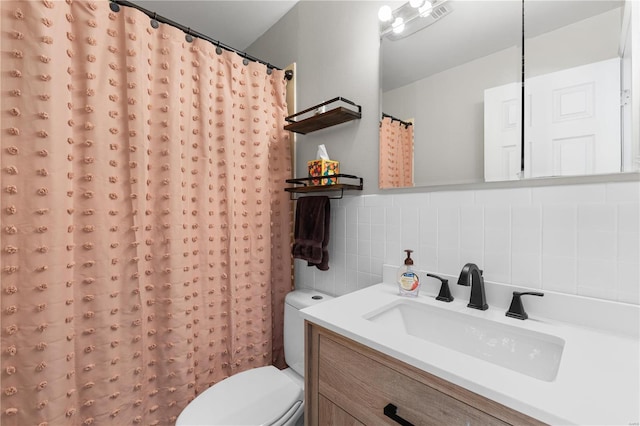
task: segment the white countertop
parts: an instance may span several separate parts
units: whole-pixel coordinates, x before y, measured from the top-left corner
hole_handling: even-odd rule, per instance
[[[404,362],[549,424],[610,425],[638,425],[640,421],[640,340],[634,336],[613,333],[543,318],[532,318],[522,321],[506,317],[503,309],[491,306],[485,311],[466,308],[467,301],[459,298],[450,303],[438,302],[430,295],[421,295],[412,299],[424,305],[425,309],[434,306],[468,314],[470,322],[476,317],[564,338],[565,344],[557,376],[552,382],[543,381],[436,344],[389,329],[363,318],[367,314],[396,300],[406,299],[398,295],[397,286],[389,284],[378,284],[301,310],[305,319]]]

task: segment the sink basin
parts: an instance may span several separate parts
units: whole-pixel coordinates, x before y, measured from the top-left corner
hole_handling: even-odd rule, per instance
[[[364,318],[380,325],[394,332],[403,332],[409,335],[465,354],[529,376],[541,380],[550,382],[554,380],[557,374],[564,346],[564,340],[555,336],[497,322],[427,305],[411,300],[401,300],[364,315]]]

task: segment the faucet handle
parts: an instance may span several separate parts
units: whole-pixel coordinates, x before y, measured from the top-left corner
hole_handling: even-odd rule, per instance
[[[436,298],[436,300],[447,302],[451,302],[455,299],[451,294],[450,289],[448,285],[448,279],[444,279],[436,275],[427,273],[427,277],[432,277],[437,279],[441,281],[441,287],[438,295]]]
[[[508,311],[506,312],[506,316],[523,320],[527,319],[528,315],[525,311],[524,307],[521,300],[521,296],[526,295],[532,295],[541,297],[545,295],[540,292],[520,292],[514,291],[512,300]]]

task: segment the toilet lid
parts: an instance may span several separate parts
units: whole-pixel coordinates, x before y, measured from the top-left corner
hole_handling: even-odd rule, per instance
[[[292,415],[303,402],[303,390],[286,375],[272,365],[241,372],[214,385],[199,395],[185,408],[177,419],[176,426],[215,425],[266,425],[281,424],[280,420],[285,420]]]

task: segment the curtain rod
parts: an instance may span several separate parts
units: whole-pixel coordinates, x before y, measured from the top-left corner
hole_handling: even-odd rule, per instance
[[[390,118],[393,123],[393,121],[397,121],[399,122],[406,127],[413,125],[413,123],[404,121],[393,116],[385,113],[382,113],[382,118]]]
[[[263,64],[267,67],[269,74],[272,69],[281,70],[281,69],[269,63],[254,57],[244,52],[224,44],[190,28],[182,25],[129,1],[125,0],[110,0],[110,7],[112,11],[117,12],[120,10],[120,6],[132,7],[140,11],[150,17],[152,27],[157,28],[157,22],[159,22],[170,25],[179,29],[185,33],[186,40],[190,42],[196,37],[207,41],[215,45],[218,49],[221,48],[235,53],[247,60]],[[284,77],[289,81],[293,76],[293,71],[287,70]]]

